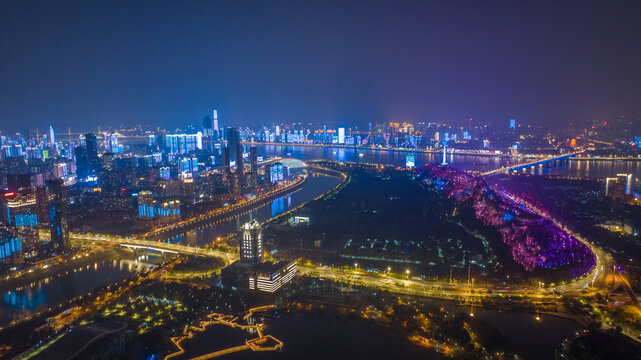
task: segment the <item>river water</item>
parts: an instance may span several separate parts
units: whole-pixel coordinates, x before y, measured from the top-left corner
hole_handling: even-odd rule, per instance
[[[139,259],[103,259],[87,264],[86,263],[58,272],[53,268],[45,275],[29,283],[9,289],[1,290],[0,326],[5,326],[11,322],[39,312],[66,302],[92,291],[97,288],[115,283],[140,271],[144,271],[149,265],[147,256]]]
[[[258,145],[257,148],[259,156],[270,155],[295,158],[302,160],[321,159],[344,161],[351,161],[367,163],[389,164],[399,166],[405,166],[407,155],[415,155],[415,163],[417,167],[431,163],[442,163],[442,154],[414,152],[346,148],[338,147],[321,147],[286,145]],[[577,177],[602,178],[615,176],[619,173],[633,174],[636,178],[641,178],[641,161],[582,160],[573,160],[564,165],[542,170],[542,174]],[[456,155],[448,154],[446,158],[449,165],[457,168],[474,171],[486,171],[499,168],[509,164],[514,164],[513,160],[507,158],[465,155]]]
[[[310,172],[308,182],[305,186],[294,192],[271,201],[253,210],[218,224],[208,224],[200,226],[198,228],[175,235],[167,236],[159,235],[153,238],[155,240],[193,246],[199,246],[207,244],[211,242],[218,237],[230,234],[236,232],[242,224],[253,219],[262,222],[283,213],[308,201],[313,199],[338,185],[341,182],[339,178],[317,173],[318,172]]]

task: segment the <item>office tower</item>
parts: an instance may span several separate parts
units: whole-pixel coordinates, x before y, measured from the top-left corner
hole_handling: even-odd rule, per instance
[[[172,154],[185,154],[191,151],[198,149],[202,149],[202,136],[203,136],[201,132],[197,132],[196,134],[176,134],[166,135],[165,138],[166,145],[169,149]]]
[[[55,143],[55,137],[54,130],[52,126],[50,126],[49,131],[49,143],[50,145],[54,145]]]
[[[327,142],[327,125],[324,125],[323,128],[323,142]]]
[[[516,119],[511,118],[509,124],[510,124],[509,127],[510,129],[515,130],[516,124]]]
[[[204,117],[203,122],[203,135],[205,136],[209,136],[213,135],[212,121],[210,117],[208,115]]]
[[[69,242],[68,219],[69,197],[68,190],[61,179],[47,181],[47,185],[49,212],[49,218],[50,232],[52,248],[56,253],[60,254],[66,251]]]
[[[213,136],[212,121],[210,117],[209,116],[205,116],[203,120],[203,135],[202,140],[203,146],[201,147],[205,150],[211,151],[213,148]]]
[[[257,149],[255,146],[251,146],[253,147],[250,147],[250,171],[254,174],[256,174],[258,169],[257,168],[258,164],[257,155]]]
[[[83,180],[97,173],[100,169],[100,160],[98,157],[97,140],[95,135],[91,133],[87,133],[85,136],[85,146],[78,147],[74,150],[77,178]]]
[[[137,198],[138,210],[138,217],[144,219],[151,219],[156,216],[155,205],[152,192],[150,191],[140,191]]]
[[[228,147],[226,147],[222,149],[222,155],[223,169],[225,174],[229,174],[231,173],[230,156],[230,152]]]
[[[445,137],[443,140],[443,153],[442,164],[440,165],[447,165],[446,151],[447,147],[447,140]],[[447,133],[445,135],[447,138]]]
[[[283,170],[283,164],[279,162],[276,162],[269,167],[270,169],[269,173],[270,175],[270,181],[272,184],[281,181],[283,181],[284,177]]]
[[[74,149],[75,164],[76,170],[76,175],[78,179],[85,179],[90,173],[88,161],[86,153],[86,147],[81,146]]]
[[[270,188],[272,184],[271,179],[271,166],[267,165],[265,165],[264,168],[264,182],[266,186],[268,189]]]
[[[36,188],[35,194],[36,198],[36,202],[37,216],[39,225],[48,225],[49,221],[48,214],[48,197],[47,190],[45,186],[40,186]]]
[[[21,263],[22,257],[22,240],[19,235],[15,233],[14,229],[8,228],[10,227],[0,226],[0,263],[7,263],[11,265],[17,265]]]
[[[97,149],[97,139],[95,135],[91,133],[87,133],[86,135],[85,133],[85,144],[86,148],[87,156],[90,160],[98,157]]]
[[[614,199],[625,199],[631,194],[633,179],[632,174],[617,174],[617,177],[611,178],[606,178],[606,195]]]
[[[159,172],[159,177],[164,180],[169,180],[171,177],[170,167],[160,167]]]
[[[228,178],[230,192],[234,194],[235,195],[239,196],[241,195],[242,185],[240,176],[242,176],[237,172],[230,174]]]
[[[345,128],[343,127],[339,127],[338,130],[338,143],[341,144],[345,144]]]
[[[8,193],[4,197],[4,208],[5,220],[8,226],[15,230],[15,234],[21,238],[22,246],[23,250],[27,252],[37,252],[39,243],[38,223],[36,197],[34,193],[20,195],[16,194]]]
[[[262,262],[264,256],[263,252],[262,233],[262,228],[256,220],[251,221],[253,222],[247,222],[241,227],[239,244],[240,246],[240,261],[243,263],[256,264]]]
[[[219,137],[219,127],[217,115],[217,109],[213,109],[213,127],[214,135],[217,137]]]
[[[230,154],[230,161],[235,162],[236,166],[236,172],[242,175],[244,172],[243,154],[241,141],[240,140],[240,135],[238,130],[232,127],[230,127],[227,132],[228,140],[228,146]]]

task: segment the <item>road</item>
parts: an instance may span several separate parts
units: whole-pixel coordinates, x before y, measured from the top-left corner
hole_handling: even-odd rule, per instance
[[[156,241],[136,239],[130,239],[122,237],[106,235],[86,235],[73,233],[69,235],[71,241],[88,242],[98,244],[104,243],[105,245],[112,244],[120,245],[134,248],[147,249],[162,252],[176,253],[209,257],[217,257],[223,259],[228,265],[238,259],[238,255],[236,254],[208,248],[196,247],[167,243]]]

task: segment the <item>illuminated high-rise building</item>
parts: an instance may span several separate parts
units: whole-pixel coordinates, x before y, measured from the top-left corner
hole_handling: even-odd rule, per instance
[[[236,163],[236,172],[241,175],[244,173],[243,153],[242,146],[240,138],[240,134],[238,130],[230,126],[227,131],[228,141],[228,145],[230,157],[230,161]]]
[[[606,178],[606,195],[614,199],[625,199],[630,196],[632,192],[632,188],[633,180],[632,174],[617,174],[617,177],[611,178]]]
[[[47,181],[47,185],[49,216],[49,223],[52,249],[57,253],[60,254],[67,250],[69,242],[68,220],[69,208],[69,196],[67,187],[66,187],[61,179]]]
[[[194,150],[203,148],[203,141],[202,139],[203,135],[200,131],[195,134],[170,134],[165,136],[166,145],[169,149],[172,154],[185,154],[189,152]]]
[[[250,147],[250,171],[254,174],[256,174],[258,170],[258,164],[257,149],[255,146],[251,146],[253,147]]]
[[[240,261],[243,263],[256,264],[262,262],[264,257],[263,251],[262,226],[255,220],[246,223],[241,227],[240,234]]]
[[[219,134],[219,126],[217,114],[217,109],[213,109],[213,128],[214,134],[216,137],[220,137]]]
[[[223,169],[225,174],[229,174],[231,173],[230,156],[230,152],[228,147],[226,147],[222,149],[222,157]]]
[[[50,145],[54,145],[55,143],[55,135],[54,130],[52,126],[50,126],[49,131],[49,143]]]
[[[203,120],[203,136],[212,136],[213,134],[212,121],[210,117],[209,116],[205,116],[205,117]]]
[[[339,127],[338,130],[338,143],[341,144],[345,144],[345,128],[343,127]]]
[[[515,130],[516,124],[516,119],[512,118],[511,120],[510,118],[509,127],[510,129]]]
[[[15,231],[15,234],[21,238],[22,248],[24,252],[31,253],[37,253],[39,245],[38,220],[36,196],[32,193],[20,195],[13,193],[6,193],[4,197],[4,211],[6,224]]]
[[[272,184],[278,182],[283,181],[284,177],[283,168],[283,164],[280,162],[276,162],[269,167],[270,169],[269,173],[270,175],[270,181]]]
[[[17,265],[21,263],[23,255],[22,240],[20,236],[11,228],[3,226],[0,226],[0,264],[5,263],[11,265]]]

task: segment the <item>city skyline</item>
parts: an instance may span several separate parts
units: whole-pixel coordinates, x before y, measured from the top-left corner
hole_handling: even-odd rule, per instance
[[[0,0],[0,239],[0,359],[290,359],[638,359],[641,351],[641,49],[641,2],[562,1],[290,0],[258,1],[61,0],[56,2]]]

